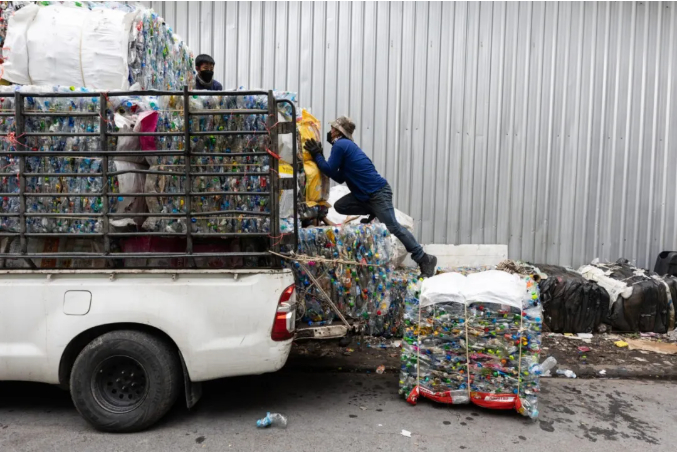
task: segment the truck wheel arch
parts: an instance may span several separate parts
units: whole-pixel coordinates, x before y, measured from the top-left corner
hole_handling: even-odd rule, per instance
[[[98,326],[91,328],[80,333],[71,340],[63,351],[59,365],[59,387],[66,390],[69,389],[70,374],[75,361],[82,350],[94,339],[108,332],[119,330],[136,330],[160,337],[169,342],[174,348],[179,355],[183,371],[186,400],[187,407],[190,408],[197,402],[201,395],[201,385],[190,381],[186,365],[183,356],[176,343],[167,333],[155,327],[148,325],[136,323],[113,323]]]

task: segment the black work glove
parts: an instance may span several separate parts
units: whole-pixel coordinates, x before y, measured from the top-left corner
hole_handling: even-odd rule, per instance
[[[322,155],[323,153],[323,148],[322,144],[317,141],[313,139],[307,140],[304,146],[305,150],[310,153],[314,160],[315,160],[316,156],[318,155]]]

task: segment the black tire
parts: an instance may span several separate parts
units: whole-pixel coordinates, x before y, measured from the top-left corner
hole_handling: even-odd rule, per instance
[[[79,413],[97,429],[108,432],[131,432],[143,430],[156,422],[169,411],[180,393],[182,384],[181,368],[178,353],[174,347],[166,341],[147,333],[130,330],[121,330],[107,333],[95,339],[84,348],[76,359],[71,372],[70,385],[71,397]]]

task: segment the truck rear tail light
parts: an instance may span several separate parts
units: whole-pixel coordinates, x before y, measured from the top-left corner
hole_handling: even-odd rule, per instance
[[[272,330],[271,335],[272,340],[277,341],[282,341],[290,339],[294,336],[295,322],[296,299],[295,286],[291,285],[284,290],[280,297]]]

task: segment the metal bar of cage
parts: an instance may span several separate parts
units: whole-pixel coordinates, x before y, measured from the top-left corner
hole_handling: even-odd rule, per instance
[[[0,232],[0,237],[20,237],[20,253],[3,254],[1,258],[20,258],[26,260],[32,268],[37,268],[32,259],[46,258],[53,259],[98,259],[208,257],[270,257],[268,252],[193,253],[193,238],[240,237],[268,237],[271,251],[280,251],[279,200],[279,195],[278,162],[278,137],[279,129],[277,121],[277,103],[271,91],[246,91],[194,92],[185,87],[183,92],[159,91],[97,93],[72,92],[68,93],[24,93],[0,94],[0,98],[15,97],[15,112],[1,112],[0,116],[15,116],[14,151],[0,153],[18,158],[20,168],[16,174],[19,181],[19,193],[0,193],[1,197],[19,197],[20,208],[18,213],[0,213],[0,217],[17,217],[19,221],[19,232]],[[164,95],[182,97],[184,104],[184,130],[180,132],[118,132],[108,130],[107,110],[110,98],[118,96],[157,96]],[[109,171],[109,156],[184,156],[183,175],[186,179],[184,193],[111,193],[109,189],[110,177],[131,173],[173,175],[182,175],[177,171],[131,170],[123,171]],[[270,233],[193,233],[191,226],[193,218],[221,215],[266,216],[270,218]],[[211,153],[207,152],[193,152],[190,145],[192,137],[219,135],[268,135],[270,140],[266,152]],[[185,197],[186,213],[131,213],[110,212],[110,196]],[[111,253],[110,237],[145,237],[186,237],[186,253]],[[71,177],[102,178],[101,193],[26,193],[26,177]],[[210,212],[193,212],[190,200],[198,196],[261,196],[271,198],[269,212],[231,210]],[[70,173],[26,172],[26,157],[83,157],[102,158],[102,171],[95,173]],[[103,238],[104,253],[77,253],[67,252],[45,253],[29,253],[27,243],[28,237],[64,237]],[[186,233],[154,232],[110,232],[110,218],[131,216],[150,217],[183,217],[187,220]],[[47,213],[27,212],[26,199],[36,197],[101,197],[102,212],[68,213]],[[191,117],[207,115],[267,115],[266,130],[191,131]],[[193,156],[205,156],[218,158],[268,156],[271,163],[267,173],[238,171],[234,172],[200,172],[192,169],[203,165],[190,162]],[[37,132],[25,130],[25,117],[96,117],[98,114],[100,131],[79,133]],[[194,192],[191,185],[194,177],[224,177],[256,176],[268,178],[269,191],[261,192],[239,191]],[[130,136],[184,136],[185,143],[184,150],[142,151],[108,151],[108,138]],[[55,218],[101,218],[103,225],[101,233],[78,233],[68,232],[50,233],[28,232],[27,219],[36,217]],[[225,96],[266,96],[268,100],[267,109],[190,110],[190,96]],[[95,152],[78,150],[66,152],[28,150],[25,137],[99,137],[99,150]],[[84,97],[99,98],[99,112],[25,111],[24,100],[34,98],[80,98]],[[293,136],[294,148],[294,213],[295,225],[294,229],[295,249],[298,242],[297,220],[298,216],[296,175],[297,174],[296,132]],[[284,101],[289,103],[296,117],[294,104]],[[11,136],[10,131],[0,136]]]
[[[291,107],[293,125],[291,133],[292,133],[293,165],[293,196],[294,200],[293,205],[293,212],[294,234],[293,249],[296,253],[298,249],[299,234],[298,227],[299,216],[298,215],[298,173],[297,175],[298,167],[297,133],[296,124],[296,108],[293,102],[287,99],[282,99],[275,101],[280,104],[287,104]]]

